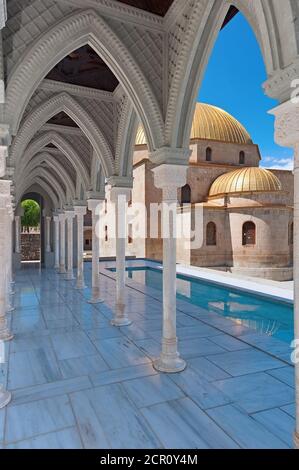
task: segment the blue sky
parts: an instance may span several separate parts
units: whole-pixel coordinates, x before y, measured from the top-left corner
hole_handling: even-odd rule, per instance
[[[238,119],[247,129],[255,143],[259,145],[262,158],[261,166],[269,168],[293,169],[293,150],[277,146],[274,141],[274,117],[266,112],[276,106],[277,102],[267,97],[263,91],[262,84],[267,78],[264,63],[258,43],[250,26],[243,15],[239,13],[220,33],[209,61],[205,76],[197,100],[221,107]]]

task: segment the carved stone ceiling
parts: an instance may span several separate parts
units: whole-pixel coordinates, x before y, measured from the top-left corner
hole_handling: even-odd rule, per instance
[[[172,4],[174,0],[119,0],[120,2],[146,11],[161,16],[165,16],[165,15]]]
[[[81,86],[113,92],[119,83],[117,79],[105,63],[89,45],[85,45],[69,54],[52,69],[46,78],[57,81],[71,84]]]
[[[60,112],[51,118],[48,122],[50,124],[54,124],[62,126],[75,127],[75,128],[78,127],[76,123],[65,113],[64,112]]]

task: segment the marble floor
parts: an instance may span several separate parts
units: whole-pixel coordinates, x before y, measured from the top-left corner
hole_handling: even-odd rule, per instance
[[[87,304],[91,290],[77,291],[73,284],[51,270],[40,270],[31,266],[17,273],[14,299],[16,310],[9,316],[15,337],[10,343],[6,343],[6,362],[1,365],[1,380],[13,394],[12,402],[4,409],[0,410],[0,449],[32,448],[251,448],[291,448],[295,414],[294,393],[294,373],[288,345],[248,329],[236,323],[182,301],[178,301],[177,321],[180,353],[188,362],[188,368],[182,373],[173,375],[158,374],[152,367],[152,359],[158,355],[160,350],[162,305],[160,293],[129,281],[126,294],[128,313],[133,322],[131,326],[119,329],[110,325],[115,303],[113,276],[101,274],[102,297],[105,302],[95,305]],[[85,263],[86,281],[90,286],[91,264]]]

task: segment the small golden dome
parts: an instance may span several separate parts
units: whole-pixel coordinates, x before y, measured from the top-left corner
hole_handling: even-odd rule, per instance
[[[242,168],[219,176],[211,185],[209,193],[209,197],[213,197],[227,194],[247,192],[266,192],[281,191],[282,187],[278,178],[268,170],[262,168],[252,167]]]
[[[205,103],[197,103],[194,115],[191,132],[190,140],[194,139],[213,140],[230,143],[243,144],[253,144],[250,136],[244,127],[232,116],[222,109]],[[144,145],[147,143],[143,128],[140,124],[138,128],[135,145]]]

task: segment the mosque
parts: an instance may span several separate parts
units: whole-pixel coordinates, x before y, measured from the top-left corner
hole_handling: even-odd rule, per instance
[[[181,205],[177,215],[184,227],[193,225],[196,210],[202,210],[202,241],[199,247],[192,248],[192,242],[188,244],[187,237],[177,238],[177,261],[183,264],[209,268],[280,281],[291,280],[293,276],[292,260],[293,244],[293,175],[291,171],[277,170],[267,170],[259,167],[261,159],[258,145],[254,144],[248,132],[236,119],[225,111],[209,104],[197,103],[193,120],[190,141],[191,154],[187,174],[187,183],[179,192],[178,199]],[[137,132],[133,162],[133,185],[131,202],[144,204],[149,214],[152,202],[161,202],[162,194],[154,185],[153,166],[149,159],[146,138],[141,125]],[[134,237],[134,233],[144,221],[145,214],[138,214],[128,225],[127,255],[158,260],[163,258],[162,238]],[[113,256],[115,252],[115,241],[106,234],[102,239],[100,252],[103,257]]]

